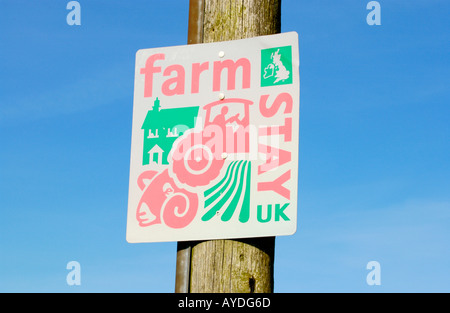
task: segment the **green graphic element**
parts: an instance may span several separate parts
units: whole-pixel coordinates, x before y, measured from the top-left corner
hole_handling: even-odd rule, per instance
[[[285,46],[283,47],[279,47],[261,50],[261,87],[278,85],[291,84],[292,82],[292,46]]]
[[[263,206],[261,205],[257,205],[257,218],[258,222],[262,223],[266,223],[270,221],[271,221],[272,215],[272,210],[273,206],[274,205],[271,204],[267,205],[266,217],[264,219],[263,217]],[[282,207],[281,204],[275,204],[274,215],[274,219],[276,222],[280,221],[280,218],[284,220],[285,221],[290,221],[289,217],[284,213],[284,210],[288,207],[290,203],[285,203]]]
[[[258,222],[263,223],[269,222],[271,220],[272,212],[272,205],[270,204],[268,205],[267,206],[267,211],[265,220],[262,216],[263,214],[263,207],[262,205],[258,205],[257,208],[257,218]]]
[[[227,202],[229,202],[220,219],[225,222],[230,220],[239,205],[241,209],[239,216],[239,221],[243,223],[247,222],[249,220],[250,212],[250,191],[251,169],[251,161],[232,161],[228,167],[224,178],[214,186],[204,192],[205,200],[205,207],[210,209],[202,216],[202,221],[208,221],[216,215],[219,210],[225,206]]]
[[[188,107],[165,109],[161,109],[160,101],[157,97],[152,108],[152,109],[148,111],[141,129],[144,129],[143,152],[143,159],[142,164],[145,165],[152,164],[165,165],[169,164],[167,158],[170,151],[175,140],[182,135],[185,131],[194,127],[198,112],[199,107]]]

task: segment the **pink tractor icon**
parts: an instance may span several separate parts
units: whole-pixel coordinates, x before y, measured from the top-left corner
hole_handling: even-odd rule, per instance
[[[206,105],[202,108],[206,111],[205,123],[203,128],[200,132],[194,129],[185,134],[178,142],[175,142],[171,157],[172,161],[171,167],[171,171],[176,177],[179,182],[185,185],[193,187],[208,185],[211,181],[218,177],[228,154],[249,152],[249,106],[254,103],[249,100],[237,98],[231,98],[213,102]]]

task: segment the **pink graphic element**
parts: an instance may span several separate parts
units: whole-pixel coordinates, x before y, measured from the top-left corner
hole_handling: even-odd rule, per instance
[[[259,143],[258,151],[262,154],[266,154],[267,159],[265,163],[259,166],[258,167],[258,174],[261,174],[278,167],[286,163],[291,161],[291,152],[273,147],[264,145]]]
[[[282,93],[277,96],[272,105],[272,106],[268,107],[267,105],[267,101],[269,97],[269,95],[265,95],[261,96],[259,105],[260,113],[265,117],[272,117],[276,114],[277,114],[281,104],[285,103],[286,105],[284,112],[286,115],[286,113],[290,113],[292,112],[293,102],[292,96],[288,93]]]
[[[166,80],[162,85],[162,90],[163,94],[167,96],[180,95],[184,94],[185,72],[184,67],[180,65],[172,65],[167,67],[164,71],[163,75],[166,76],[170,76],[172,72],[176,72],[177,75],[174,77]],[[175,87],[170,87],[171,85],[175,85]]]
[[[161,72],[161,67],[155,67],[154,64],[156,60],[163,60],[165,59],[165,55],[160,53],[159,54],[155,54],[149,57],[147,60],[144,68],[141,68],[140,73],[144,75],[145,75],[144,92],[144,97],[152,97],[153,79],[153,74]]]
[[[249,153],[249,134],[248,130],[249,122],[249,106],[254,103],[249,100],[237,98],[231,98],[213,102],[205,105],[203,109],[206,110],[206,118],[203,132],[197,132],[193,131],[188,133],[179,141],[174,144],[174,148],[171,154],[172,164],[172,171],[180,182],[192,187],[208,185],[213,180],[218,177],[225,161],[224,153]],[[239,118],[242,112],[227,117],[229,111],[236,111],[243,111],[243,117]],[[217,111],[215,115],[212,114],[213,110]]]
[[[191,89],[191,93],[197,93],[199,92],[200,84],[200,74],[204,71],[209,69],[209,62],[205,62],[201,64],[200,63],[196,63],[192,64],[192,70]]]
[[[290,118],[285,118],[284,125],[271,126],[267,127],[263,127],[259,129],[259,136],[284,135],[284,141],[289,143],[292,139],[292,118],[288,117]]]
[[[288,200],[290,200],[290,190],[283,186],[284,183],[288,181],[291,177],[291,171],[289,170],[273,181],[271,182],[259,182],[257,186],[257,190],[260,191],[274,191]]]
[[[138,177],[137,184],[143,193],[137,208],[136,217],[141,227],[163,223],[172,228],[181,228],[185,227],[193,221],[198,209],[198,199],[197,195],[177,187],[173,180],[169,175],[167,169],[160,173],[153,171],[145,171]]]
[[[220,155],[216,155],[209,145],[203,141],[198,144],[193,144],[197,141],[194,137],[199,137],[200,133],[195,133],[191,132],[177,145],[173,151],[172,157],[173,155],[172,171],[180,182],[193,187],[198,186],[204,186],[208,184],[221,173],[220,171],[224,163],[224,159]],[[205,140],[203,136],[200,140]],[[220,154],[220,151],[214,151],[216,152]]]
[[[204,110],[206,110],[205,132],[209,125],[216,125],[221,128],[223,137],[222,141],[225,153],[249,153],[249,133],[248,129],[250,118],[249,109],[253,102],[249,100],[238,98],[231,98],[213,102],[204,106]],[[243,107],[243,112],[236,114],[227,119],[225,117],[229,110],[232,110],[236,111],[236,107],[241,112]],[[211,118],[213,109],[220,107],[222,106],[219,114],[214,117],[214,119]],[[240,113],[243,113],[243,117],[239,120]]]
[[[241,66],[243,75],[242,80],[242,89],[250,88],[251,64],[250,60],[246,58],[240,58],[235,62],[232,60],[216,61],[214,62],[213,77],[213,91],[220,91],[221,87],[221,78],[223,69],[227,68],[228,75],[227,88],[229,90],[234,90],[236,87],[236,76],[237,68]]]

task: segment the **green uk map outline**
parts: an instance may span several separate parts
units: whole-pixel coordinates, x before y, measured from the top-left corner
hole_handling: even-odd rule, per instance
[[[273,86],[280,85],[288,84],[292,84],[293,80],[292,61],[292,46],[285,46],[281,47],[278,47],[266,49],[261,49],[261,87]]]

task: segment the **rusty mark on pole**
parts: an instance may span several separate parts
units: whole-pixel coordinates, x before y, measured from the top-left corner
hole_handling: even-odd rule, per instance
[[[203,22],[204,16],[205,0],[190,0],[189,5],[189,10],[188,33],[188,44],[195,44],[203,42]]]

